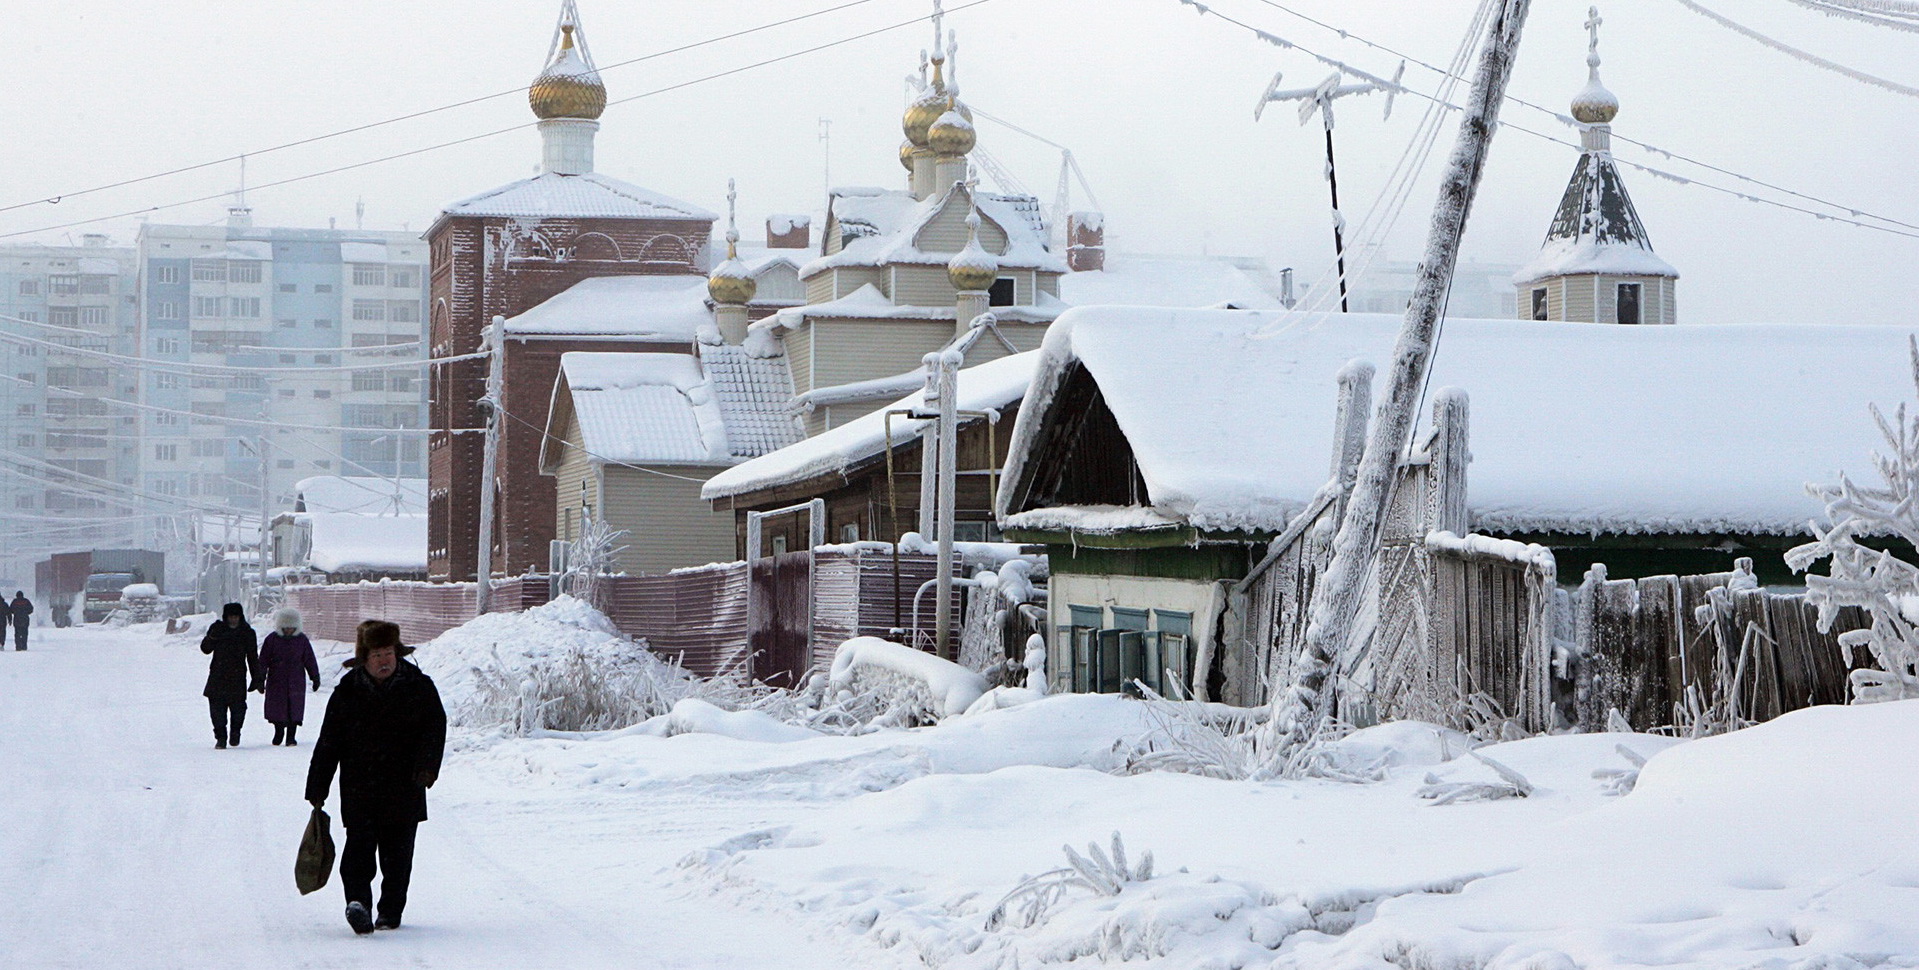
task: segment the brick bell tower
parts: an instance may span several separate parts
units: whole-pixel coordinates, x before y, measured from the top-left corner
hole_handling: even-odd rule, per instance
[[[594,171],[594,141],[608,95],[590,54],[574,0],[564,0],[545,67],[528,88],[542,143],[540,174],[447,205],[425,235],[430,247],[430,350],[437,361],[486,351],[486,329],[496,316],[511,319],[585,279],[618,275],[703,275],[703,257],[716,215]],[[580,340],[535,342],[508,337],[503,362],[505,410],[497,465],[493,565],[495,575],[514,575],[546,566],[556,506],[554,479],[539,476],[537,456],[560,352],[633,349],[631,342]],[[476,576],[483,459],[487,358],[440,362],[432,368],[429,413],[429,575],[438,581],[468,581]]]

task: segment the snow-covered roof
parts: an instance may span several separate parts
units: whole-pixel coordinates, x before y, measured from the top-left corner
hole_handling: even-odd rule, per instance
[[[259,261],[272,259],[271,243],[265,241],[243,240],[230,240],[226,242],[227,249],[217,257],[232,260]]]
[[[743,347],[721,344],[700,346],[698,355],[706,377],[714,387],[726,429],[729,452],[736,457],[751,458],[794,444],[803,437],[797,422],[786,410],[794,391],[785,358],[757,356]]]
[[[428,481],[416,478],[384,478],[368,476],[340,476],[324,475],[305,478],[295,483],[296,512],[320,513],[324,512],[378,515],[395,512],[424,514],[427,510]]]
[[[1226,259],[1116,256],[1108,253],[1102,270],[1073,272],[1060,277],[1060,297],[1066,304],[1189,307],[1214,306],[1227,303],[1242,309],[1281,309],[1280,301],[1247,272]]]
[[[384,263],[388,261],[388,248],[385,243],[344,242],[340,244],[340,254],[342,262],[351,263]]]
[[[443,215],[537,218],[640,218],[713,222],[719,216],[694,205],[597,173],[566,175],[549,172],[527,178],[451,203],[444,208]]]
[[[303,517],[311,529],[309,563],[313,568],[330,573],[379,571],[423,573],[427,567],[428,516],[423,512],[397,515],[374,515],[327,512],[312,512]]]
[[[836,267],[869,267],[899,264],[946,265],[954,251],[925,251],[918,246],[918,234],[944,210],[955,193],[967,191],[957,184],[923,201],[915,201],[910,193],[897,190],[865,189],[835,189],[829,212],[841,230],[842,250],[814,259],[800,268],[802,278]],[[973,196],[982,218],[998,226],[1008,238],[1004,253],[993,253],[1002,268],[1025,268],[1064,273],[1068,268],[1062,259],[1048,250],[1042,222],[1036,221],[1037,203],[1028,198],[976,192]]]
[[[522,336],[570,335],[616,336],[664,342],[693,342],[710,330],[717,340],[716,324],[707,303],[707,277],[689,275],[636,275],[587,278],[506,322],[507,333]]]
[[[1609,152],[1589,151],[1580,156],[1539,254],[1512,278],[1517,286],[1551,277],[1578,274],[1634,275],[1678,278],[1678,271],[1655,253]]]
[[[888,406],[805,440],[722,471],[707,482],[702,491],[703,499],[712,500],[799,482],[829,474],[847,474],[853,467],[884,453],[887,429],[886,411],[920,407],[923,403],[923,387]],[[998,410],[1019,403],[1030,381],[1040,352],[1032,351],[995,360],[959,371],[957,406],[959,410]],[[896,415],[891,424],[895,444],[911,440],[925,423]]]
[[[697,358],[684,353],[564,353],[543,465],[557,466],[567,413],[580,423],[582,446],[595,460],[629,464],[732,465],[725,419],[712,383],[708,381]]]
[[[923,306],[895,304],[871,283],[862,285],[846,296],[834,300],[785,308],[751,325],[758,329],[797,329],[811,318],[952,321],[956,316],[956,306]],[[1065,302],[1041,292],[1034,304],[1023,306],[995,306],[989,308],[1002,323],[1049,323],[1068,307]]]
[[[1470,394],[1469,507],[1475,529],[1500,532],[1796,534],[1821,510],[1803,486],[1865,467],[1879,439],[1867,405],[1892,406],[1912,396],[1906,328],[1847,325],[1628,326],[1580,323],[1453,319],[1445,324],[1429,389],[1458,386]],[[1021,409],[1010,447],[1003,504],[1019,492],[1047,404],[1074,363],[1093,377],[1132,449],[1154,512],[1200,529],[1276,531],[1326,482],[1331,455],[1337,372],[1355,358],[1389,363],[1401,319],[1388,315],[1096,307],[1071,309],[1047,333],[1031,400]],[[1058,529],[1073,510],[1000,509],[1006,525]]]

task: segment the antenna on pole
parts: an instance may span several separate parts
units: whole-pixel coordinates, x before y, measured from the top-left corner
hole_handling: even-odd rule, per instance
[[[1338,199],[1333,131],[1335,126],[1334,103],[1338,98],[1363,95],[1381,91],[1386,92],[1385,117],[1390,118],[1394,96],[1403,88],[1400,83],[1406,66],[1402,61],[1391,82],[1374,80],[1341,85],[1342,73],[1337,71],[1312,88],[1280,89],[1283,72],[1276,73],[1255,105],[1255,120],[1260,120],[1267,104],[1282,101],[1299,101],[1299,123],[1304,126],[1317,114],[1323,122],[1326,151],[1325,175],[1329,185],[1341,312],[1350,312],[1344,253],[1344,219]]]

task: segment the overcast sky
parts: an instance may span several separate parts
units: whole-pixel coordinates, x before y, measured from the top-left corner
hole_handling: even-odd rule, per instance
[[[558,0],[31,2],[0,0],[7,28],[0,35],[0,206],[67,193],[522,86],[541,68]],[[1331,259],[1320,132],[1281,108],[1255,124],[1251,107],[1276,70],[1298,85],[1316,83],[1329,69],[1171,0],[991,0],[953,15],[965,100],[1074,150],[1100,200],[1116,250],[1256,254],[1315,278]],[[1669,0],[1616,0],[1603,6],[1603,79],[1620,99],[1619,134],[1840,204],[1919,225],[1919,102],[1822,71],[1732,34]],[[738,177],[749,238],[767,212],[819,211],[825,174],[819,119],[830,118],[832,182],[897,186],[903,85],[931,31],[919,25],[609,108],[598,141],[599,170],[722,212],[726,177]],[[1627,169],[1625,176],[1658,251],[1680,269],[1681,322],[1775,321],[1913,323],[1919,241],[1784,211]],[[531,173],[540,155],[532,128],[252,194],[259,224],[349,227],[363,198],[368,228],[425,228],[443,203]],[[1468,258],[1518,264],[1533,255],[1571,168],[1576,152],[1508,128],[1500,132],[1464,247]],[[594,55],[602,66],[846,1],[841,0],[579,0]],[[873,0],[818,19],[604,72],[616,100],[923,15],[928,0]],[[522,93],[470,106],[250,160],[246,179],[255,185],[531,121]],[[1826,18],[1781,0],[1703,0],[1727,16],[1861,70],[1919,86],[1919,36]],[[1434,64],[1449,61],[1475,6],[1463,0],[1281,0],[1288,6]],[[1586,0],[1534,0],[1511,93],[1561,112],[1584,81]],[[1380,99],[1346,101],[1339,115],[1340,183],[1350,220],[1366,210],[1404,152],[1425,103],[1403,97],[1386,121]],[[217,194],[240,184],[235,164],[0,213],[0,234]],[[1382,75],[1398,60],[1256,0],[1216,0],[1218,11]],[[1060,166],[1056,149],[982,121],[980,142],[1049,203]],[[1435,158],[1385,246],[1389,258],[1416,259],[1455,121],[1448,122]],[[1771,198],[1788,197],[1621,144],[1618,157]],[[1577,142],[1577,135],[1547,114],[1508,104],[1503,120]],[[159,223],[218,222],[224,203],[205,202],[152,214]],[[137,223],[126,218],[103,224],[118,241],[130,241]],[[1413,65],[1406,83],[1430,93],[1437,76]],[[79,227],[23,237],[55,242],[98,227]]]

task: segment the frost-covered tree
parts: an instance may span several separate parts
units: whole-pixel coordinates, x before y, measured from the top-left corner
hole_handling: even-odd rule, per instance
[[[625,547],[618,543],[628,534],[625,530],[615,530],[600,517],[589,515],[584,518],[579,535],[569,543],[566,573],[563,578],[563,591],[599,608],[601,579],[617,571],[618,557]]]
[[[1892,555],[1884,546],[1896,544],[1919,549],[1919,414],[1910,414],[1903,402],[1889,419],[1876,405],[1871,412],[1890,451],[1873,455],[1880,484],[1863,485],[1842,474],[1836,484],[1809,484],[1808,491],[1825,504],[1825,522],[1811,524],[1815,540],[1788,551],[1786,561],[1796,571],[1805,571],[1821,559],[1831,560],[1827,575],[1807,574],[1808,600],[1818,607],[1820,629],[1829,630],[1840,608],[1851,606],[1866,609],[1871,619],[1870,628],[1843,632],[1838,639],[1849,664],[1858,648],[1867,648],[1880,669],[1856,669],[1850,677],[1855,701],[1868,702],[1919,697],[1919,568]],[[1919,338],[1909,338],[1915,388],[1919,392]]]

